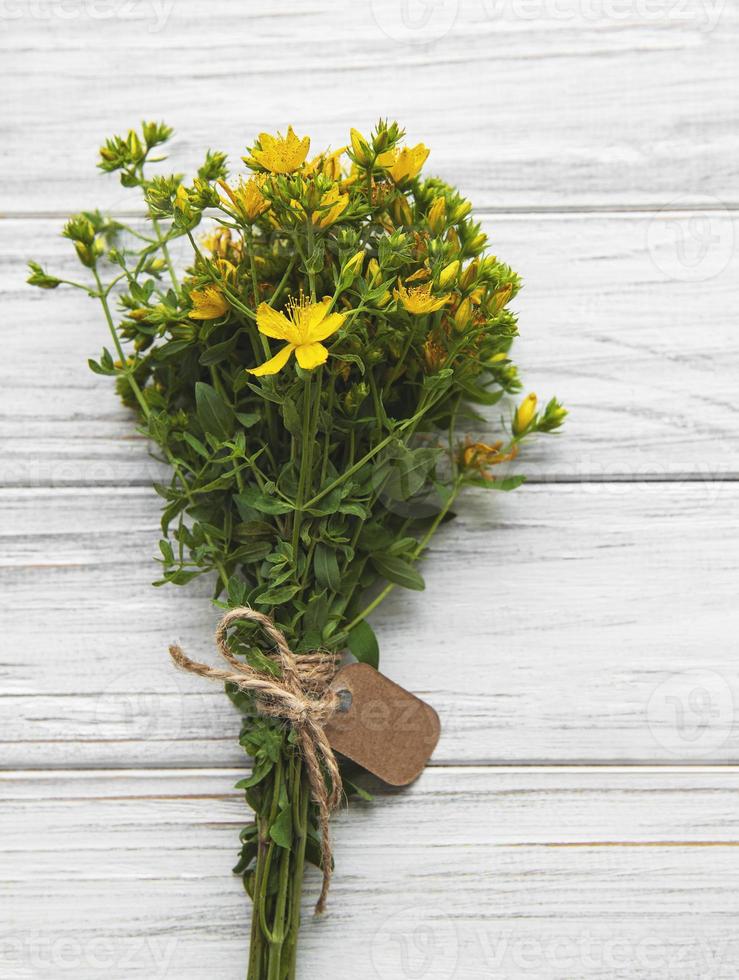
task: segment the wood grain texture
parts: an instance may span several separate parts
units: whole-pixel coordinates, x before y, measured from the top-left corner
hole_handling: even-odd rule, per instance
[[[736,5],[715,0],[604,3],[573,0],[450,0],[431,6],[405,4],[407,28],[397,0],[340,4],[295,0],[270,10],[252,0],[235,7],[226,0],[134,0],[7,3],[3,11],[1,89],[7,95],[2,118],[4,166],[0,210],[62,212],[90,206],[89,179],[101,139],[137,123],[143,112],[177,127],[177,166],[195,167],[206,145],[228,150],[236,162],[253,135],[292,122],[312,135],[316,146],[342,144],[351,124],[367,130],[379,116],[398,117],[412,139],[433,146],[432,170],[460,185],[478,207],[569,207],[677,204],[704,207],[706,199],[735,205],[739,200],[736,122],[739,67],[735,54],[739,21]],[[97,189],[94,198],[110,206],[127,207],[130,199],[113,180]]]
[[[571,411],[571,420],[560,437],[539,439],[515,464],[535,480],[707,480],[739,476],[738,411],[734,392],[739,378],[739,352],[734,309],[739,256],[733,246],[739,238],[739,217],[633,214],[490,216],[484,220],[492,250],[523,275],[525,287],[513,305],[520,317],[521,336],[514,349],[526,386],[546,398],[556,393]],[[164,471],[148,454],[128,412],[118,404],[110,379],[91,374],[85,361],[109,341],[99,306],[76,289],[45,293],[25,286],[25,260],[32,255],[59,275],[76,276],[78,269],[68,242],[59,237],[59,221],[0,221],[0,301],[4,307],[6,355],[0,364],[0,435],[5,447],[0,463],[0,486],[148,484]],[[705,253],[693,237],[695,220],[708,242]],[[695,275],[716,273],[704,282],[695,282]],[[497,428],[500,407],[488,415]]]
[[[26,257],[68,273],[74,266],[57,230],[68,212],[97,205],[128,213],[136,206],[115,179],[94,177],[98,143],[146,116],[174,124],[173,167],[192,170],[207,145],[228,150],[234,165],[253,134],[293,123],[320,147],[387,114],[433,148],[429,169],[459,185],[483,218],[494,251],[524,276],[517,355],[527,387],[562,398],[573,414],[561,438],[540,441],[521,463],[533,482],[512,495],[474,495],[462,517],[443,531],[427,556],[427,594],[394,593],[374,616],[386,673],[437,706],[444,733],[432,767],[406,792],[379,791],[374,805],[354,803],[335,822],[337,866],[330,913],[319,922],[308,915],[318,878],[307,883],[300,980],[488,980],[493,977],[551,980],[736,980],[739,862],[736,634],[739,551],[736,289],[737,276],[739,7],[723,0],[447,0],[436,3],[292,1],[277,6],[222,0],[9,0],[0,6],[2,181],[0,185],[0,290],[4,351],[0,371],[0,974],[4,980],[243,978],[249,906],[230,870],[247,809],[233,785],[249,765],[235,745],[239,719],[219,690],[171,669],[165,652],[173,638],[199,658],[214,656],[209,636],[217,618],[204,581],[182,590],[152,590],[159,501],[148,486],[160,472],[108,382],[84,366],[106,340],[96,306],[77,293],[45,295],[24,286]]]
[[[354,804],[335,821],[337,866],[328,915],[317,921],[309,913],[317,875],[308,874],[300,972],[306,979],[341,976],[336,963],[352,959],[351,975],[361,980],[379,977],[472,980],[496,976],[570,980],[616,977],[733,980],[738,949],[734,920],[739,911],[739,836],[736,771],[504,771],[488,769],[429,770],[407,792],[380,794],[372,805]],[[243,976],[249,908],[238,881],[229,876],[246,810],[242,798],[231,789],[238,771],[205,771],[0,774],[0,832],[6,849],[0,871],[3,912],[0,930],[0,967],[4,980],[123,977],[231,980]]]
[[[739,702],[735,641],[739,620],[736,598],[739,551],[739,483],[711,484],[600,484],[531,486],[507,495],[473,491],[460,517],[437,536],[424,566],[428,589],[422,596],[396,590],[372,618],[380,639],[383,669],[392,679],[430,701],[441,715],[443,734],[434,762],[727,762],[738,758],[739,735],[733,725],[734,704]],[[236,742],[239,719],[217,686],[174,671],[165,650],[176,639],[196,658],[215,658],[210,638],[219,614],[210,605],[206,581],[183,589],[153,590],[159,500],[149,489],[3,491],[0,584],[4,598],[0,621],[3,650],[0,707],[1,756],[6,767],[246,765]]]

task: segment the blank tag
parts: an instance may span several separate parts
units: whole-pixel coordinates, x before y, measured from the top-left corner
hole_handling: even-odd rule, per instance
[[[440,719],[432,707],[390,680],[367,664],[354,663],[340,669],[330,686],[339,694],[339,708],[325,726],[325,732],[333,749],[360,765],[390,785],[401,786],[409,784],[420,774],[438,743],[440,732]]]

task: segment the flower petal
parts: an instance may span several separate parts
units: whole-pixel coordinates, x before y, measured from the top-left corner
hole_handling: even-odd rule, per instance
[[[299,366],[306,370],[311,370],[326,362],[328,355],[328,351],[324,345],[320,343],[310,343],[301,345],[296,348],[296,356]]]
[[[311,342],[321,341],[324,340],[339,330],[346,318],[346,314],[333,313],[325,317],[325,318],[309,331],[309,338]]]
[[[260,332],[270,338],[286,340],[290,339],[290,333],[294,331],[294,328],[290,321],[281,313],[271,308],[268,304],[263,302],[257,309],[257,325]]]
[[[267,361],[253,369],[247,369],[248,372],[258,377],[276,374],[284,367],[295,347],[293,343],[288,343],[273,357]]]
[[[310,335],[311,340],[318,339],[313,337],[313,330],[321,324],[325,317],[331,304],[331,297],[326,297],[318,303],[312,303],[304,307],[301,317],[301,324]]]

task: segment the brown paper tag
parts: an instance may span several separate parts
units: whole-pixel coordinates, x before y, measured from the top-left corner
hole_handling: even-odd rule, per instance
[[[422,771],[435,748],[440,734],[440,722],[436,711],[429,705],[390,680],[367,664],[353,663],[339,670],[331,685],[340,695],[340,708],[324,727],[332,748],[363,767],[390,785],[403,786],[413,781]]]

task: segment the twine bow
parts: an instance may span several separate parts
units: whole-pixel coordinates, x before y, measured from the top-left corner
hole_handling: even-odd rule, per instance
[[[260,711],[265,714],[285,719],[296,731],[305,762],[312,797],[318,808],[322,839],[323,884],[315,912],[324,911],[332,873],[332,851],[330,833],[330,813],[339,806],[341,798],[341,777],[336,759],[323,727],[336,709],[338,696],[329,686],[338,666],[339,656],[321,651],[298,656],[291,651],[283,633],[268,616],[248,607],[241,607],[228,611],[216,628],[216,640],[220,653],[231,669],[213,667],[191,660],[178,645],[170,645],[169,652],[175,664],[184,670],[215,680],[225,681],[256,694]],[[276,659],[283,675],[278,678],[256,669],[234,657],[228,645],[227,636],[230,626],[241,619],[257,622],[276,646]],[[324,777],[324,768],[329,776],[329,786]]]

